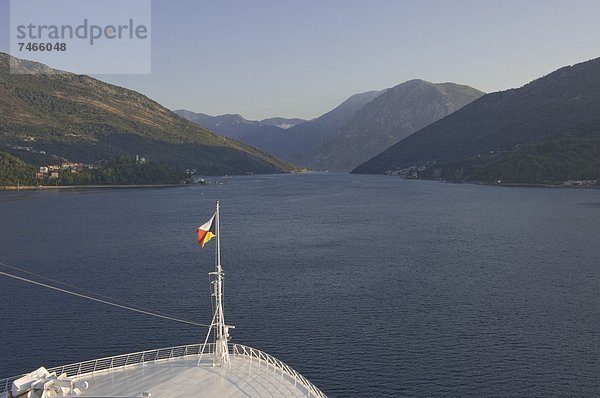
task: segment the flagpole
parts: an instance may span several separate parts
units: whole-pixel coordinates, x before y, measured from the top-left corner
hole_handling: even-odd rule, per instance
[[[214,364],[230,366],[230,362],[228,346],[228,330],[230,326],[226,325],[224,320],[223,301],[223,272],[221,264],[220,228],[220,209],[219,200],[216,203],[216,220],[215,229],[217,241],[216,250],[215,294],[216,306],[215,304],[216,331]]]
[[[221,261],[220,237],[220,206],[219,201],[216,201],[216,222],[217,252],[217,272],[222,272]]]

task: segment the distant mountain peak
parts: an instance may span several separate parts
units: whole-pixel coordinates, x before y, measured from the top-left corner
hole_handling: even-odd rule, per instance
[[[383,91],[360,109],[329,138],[307,155],[304,161],[296,161],[302,165],[306,165],[312,168],[339,171],[347,171],[380,152],[396,142],[423,127],[453,112],[484,94],[480,91],[468,86],[451,83],[438,84],[419,79],[412,79]]]

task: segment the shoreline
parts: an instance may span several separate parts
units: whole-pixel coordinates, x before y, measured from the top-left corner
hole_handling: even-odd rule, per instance
[[[565,189],[571,188],[572,189],[599,189],[600,186],[596,185],[582,185],[548,184],[524,183],[497,183],[475,182],[467,182],[478,185],[495,186],[512,188],[511,187],[517,188],[517,187],[540,188]]]
[[[448,184],[465,184],[500,187],[511,188],[538,188],[561,189],[600,189],[600,185],[595,185],[585,184],[581,185],[569,184],[552,184],[530,183],[501,183],[477,181],[456,181],[440,179],[414,178],[409,178],[411,179],[403,178],[407,180],[422,181],[435,181]]]
[[[81,185],[49,186],[0,186],[0,191],[19,191],[40,190],[44,190],[79,189],[125,189],[148,188],[165,188],[178,187],[191,186],[195,184],[128,184],[126,185]]]

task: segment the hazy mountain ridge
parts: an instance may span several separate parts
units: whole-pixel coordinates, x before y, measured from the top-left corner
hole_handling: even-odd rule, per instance
[[[184,109],[173,110],[176,114],[190,121],[194,122],[220,134],[233,138],[244,135],[244,130],[238,129],[241,126],[250,126],[273,127],[285,130],[307,121],[299,118],[290,118],[274,117],[258,121],[249,120],[238,114],[226,114],[214,116],[202,113],[195,112]],[[218,131],[219,127],[222,131]]]
[[[468,86],[451,83],[442,83],[436,84],[415,78],[389,89],[357,111],[351,119],[339,128],[337,132],[305,156],[304,162],[297,159],[298,163],[317,169],[325,169],[337,171],[348,171],[362,162],[381,152],[403,138],[459,109],[485,93]]]
[[[273,121],[277,124],[291,124],[302,119],[271,118],[260,121],[250,121],[237,114],[231,114],[216,116],[211,116],[201,113],[196,113],[185,110],[176,110],[175,112],[186,119],[224,135],[228,136],[257,147],[282,158],[293,162],[304,159],[301,154],[314,148],[325,139],[336,132],[341,126],[351,119],[354,114],[366,104],[383,92],[381,91],[371,91],[353,95],[332,110],[314,119],[296,124],[286,129],[280,128],[282,126],[273,126]]]
[[[285,145],[285,139],[288,130],[297,124],[306,122],[302,119],[271,118],[259,121],[254,121],[248,120],[238,114],[228,114],[216,116],[211,116],[206,114],[193,112],[181,109],[173,111],[177,114],[212,131],[266,151],[280,157],[279,152],[280,145]]]
[[[108,84],[88,76],[53,70],[42,64],[14,58],[0,52],[0,148],[34,164],[48,163],[60,158],[89,163],[122,155],[134,156],[141,154],[155,161],[162,161],[181,168],[197,168],[199,172],[210,174],[236,174],[281,172],[290,170],[292,166],[261,151],[225,137],[221,137],[178,116],[154,101],[134,91]],[[42,71],[50,74],[9,74],[9,61],[16,64],[30,72]],[[35,151],[21,149],[27,147]]]
[[[518,172],[507,170],[513,167],[509,159],[518,159],[523,175],[531,175],[529,168],[539,169],[533,182],[552,180],[554,175],[578,178],[577,172],[566,173],[562,170],[551,171],[546,158],[550,156],[566,157],[561,148],[572,152],[567,158],[573,161],[580,155],[584,157],[588,156],[578,143],[585,139],[595,141],[600,135],[600,58],[559,69],[520,88],[488,94],[458,111],[408,137],[356,168],[355,173],[382,173],[417,165],[428,165],[429,171],[424,176],[469,180],[482,180],[491,181],[496,179],[512,181],[519,180]],[[570,166],[568,161],[563,161],[563,169]],[[529,147],[554,142],[558,144]],[[541,153],[545,154],[543,159],[539,157]]]

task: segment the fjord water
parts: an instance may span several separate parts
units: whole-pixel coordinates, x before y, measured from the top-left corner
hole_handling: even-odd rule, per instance
[[[211,217],[216,199],[221,199],[223,262],[226,275],[226,320],[235,326],[233,341],[265,350],[301,372],[331,397],[464,396],[596,396],[600,394],[600,267],[600,190],[516,188],[445,184],[378,176],[332,175],[284,175],[212,179],[219,184],[181,188],[0,193],[0,261],[129,303],[204,323],[211,321],[208,273],[213,269],[213,242],[201,250],[194,239],[195,228]],[[35,369],[116,354],[204,341],[204,329],[131,313],[2,277],[0,281],[0,378]]]

